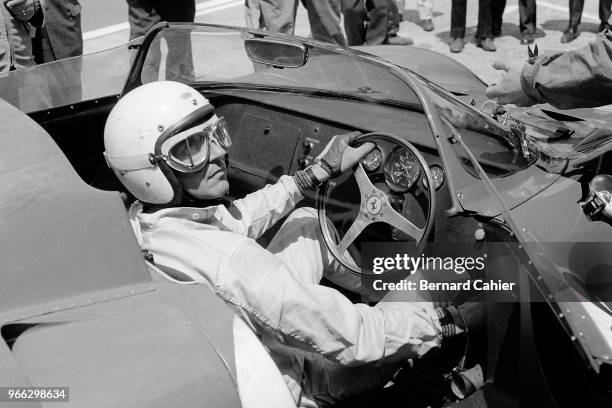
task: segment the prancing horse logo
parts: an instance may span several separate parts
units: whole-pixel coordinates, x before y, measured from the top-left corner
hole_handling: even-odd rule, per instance
[[[372,196],[367,200],[366,204],[366,208],[367,212],[371,215],[375,215],[379,213],[382,207],[382,203],[380,199],[376,196]]]

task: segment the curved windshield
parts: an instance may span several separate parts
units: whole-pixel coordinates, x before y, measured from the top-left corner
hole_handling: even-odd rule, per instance
[[[29,68],[19,69],[0,76],[0,97],[24,112],[29,113],[75,104],[88,100],[92,100],[120,94],[128,76],[131,60],[135,53],[135,48],[142,39],[135,39],[129,43],[103,51],[56,61]]]
[[[142,83],[160,80],[175,80],[188,83],[213,83],[219,86],[228,85],[241,85],[245,87],[270,88],[290,88],[296,92],[305,91],[329,92],[371,99],[393,101],[408,105],[419,106],[419,102],[412,89],[400,79],[378,64],[326,48],[317,46],[298,38],[222,27],[193,25],[173,25],[156,34],[147,53],[141,75]],[[297,68],[280,68],[251,61],[245,49],[245,38],[271,37],[290,43],[305,44],[308,50],[308,58],[306,64]]]
[[[332,93],[340,97],[355,97],[363,99],[389,102],[420,109],[420,102],[411,87],[384,65],[353,55],[334,47],[323,47],[299,38],[231,28],[200,25],[172,25],[156,33],[148,50],[141,73],[142,83],[168,79],[214,86],[235,86],[298,92]],[[538,157],[535,153],[525,158],[518,139],[494,120],[459,101],[443,89],[411,71],[406,70],[423,85],[441,117],[460,134],[466,144],[490,177],[499,177],[513,173],[528,166]],[[285,68],[253,62],[246,52],[244,39],[269,37],[285,42],[305,45],[308,51],[306,63],[298,68]],[[466,169],[477,178],[477,174],[466,153],[457,143],[456,152]]]
[[[424,87],[429,97],[443,121],[457,132],[490,178],[502,177],[514,173],[531,165],[537,158],[537,152],[530,150],[527,158],[521,147],[521,140],[515,135],[503,127],[495,120],[456,99],[442,88],[415,74],[416,78]],[[454,144],[454,149],[464,167],[474,176],[479,177],[466,153],[459,144]]]

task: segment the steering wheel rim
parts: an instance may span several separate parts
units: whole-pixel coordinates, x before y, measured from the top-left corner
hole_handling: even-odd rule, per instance
[[[395,144],[410,151],[418,161],[428,186],[427,191],[429,207],[424,228],[419,228],[394,209],[389,202],[387,193],[374,186],[369,179],[360,161],[353,169],[353,175],[356,179],[360,194],[360,205],[357,215],[343,237],[339,237],[339,244],[334,242],[327,217],[327,200],[329,188],[329,183],[324,184],[319,188],[317,199],[318,220],[323,239],[332,256],[349,272],[360,277],[371,276],[372,272],[367,273],[364,269],[355,264],[353,260],[347,257],[347,250],[355,240],[368,225],[378,222],[384,222],[414,238],[417,242],[415,252],[420,253],[423,248],[432,228],[436,209],[435,190],[431,171],[427,163],[418,149],[408,141],[394,134],[379,132],[372,132],[360,136],[355,139],[354,144],[359,144],[381,140]],[[376,275],[381,276],[385,273]]]

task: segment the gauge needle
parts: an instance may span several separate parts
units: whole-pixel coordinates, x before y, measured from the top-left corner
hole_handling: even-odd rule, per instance
[[[401,173],[409,173],[410,167],[400,162],[399,162],[397,167],[398,167],[396,175],[401,175]]]

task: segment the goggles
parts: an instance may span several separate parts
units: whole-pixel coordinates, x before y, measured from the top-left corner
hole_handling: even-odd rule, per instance
[[[199,130],[193,128],[173,136],[169,138],[161,144],[161,158],[173,169],[177,171],[186,173],[197,172],[206,166],[209,160],[210,152],[210,144],[214,142],[224,149],[231,147],[232,143],[224,118],[220,117],[213,124],[207,125]]]
[[[163,160],[174,170],[185,173],[191,173],[199,171],[208,164],[210,153],[210,144],[214,142],[224,149],[231,147],[232,143],[224,117],[217,118],[214,123],[201,125],[202,121],[209,122],[211,118],[215,118],[212,107],[208,105],[193,112],[178,123],[166,129],[158,138],[153,153],[146,153],[130,156],[112,156],[105,152],[103,153],[109,167],[122,171],[129,171],[154,167],[158,161]]]

